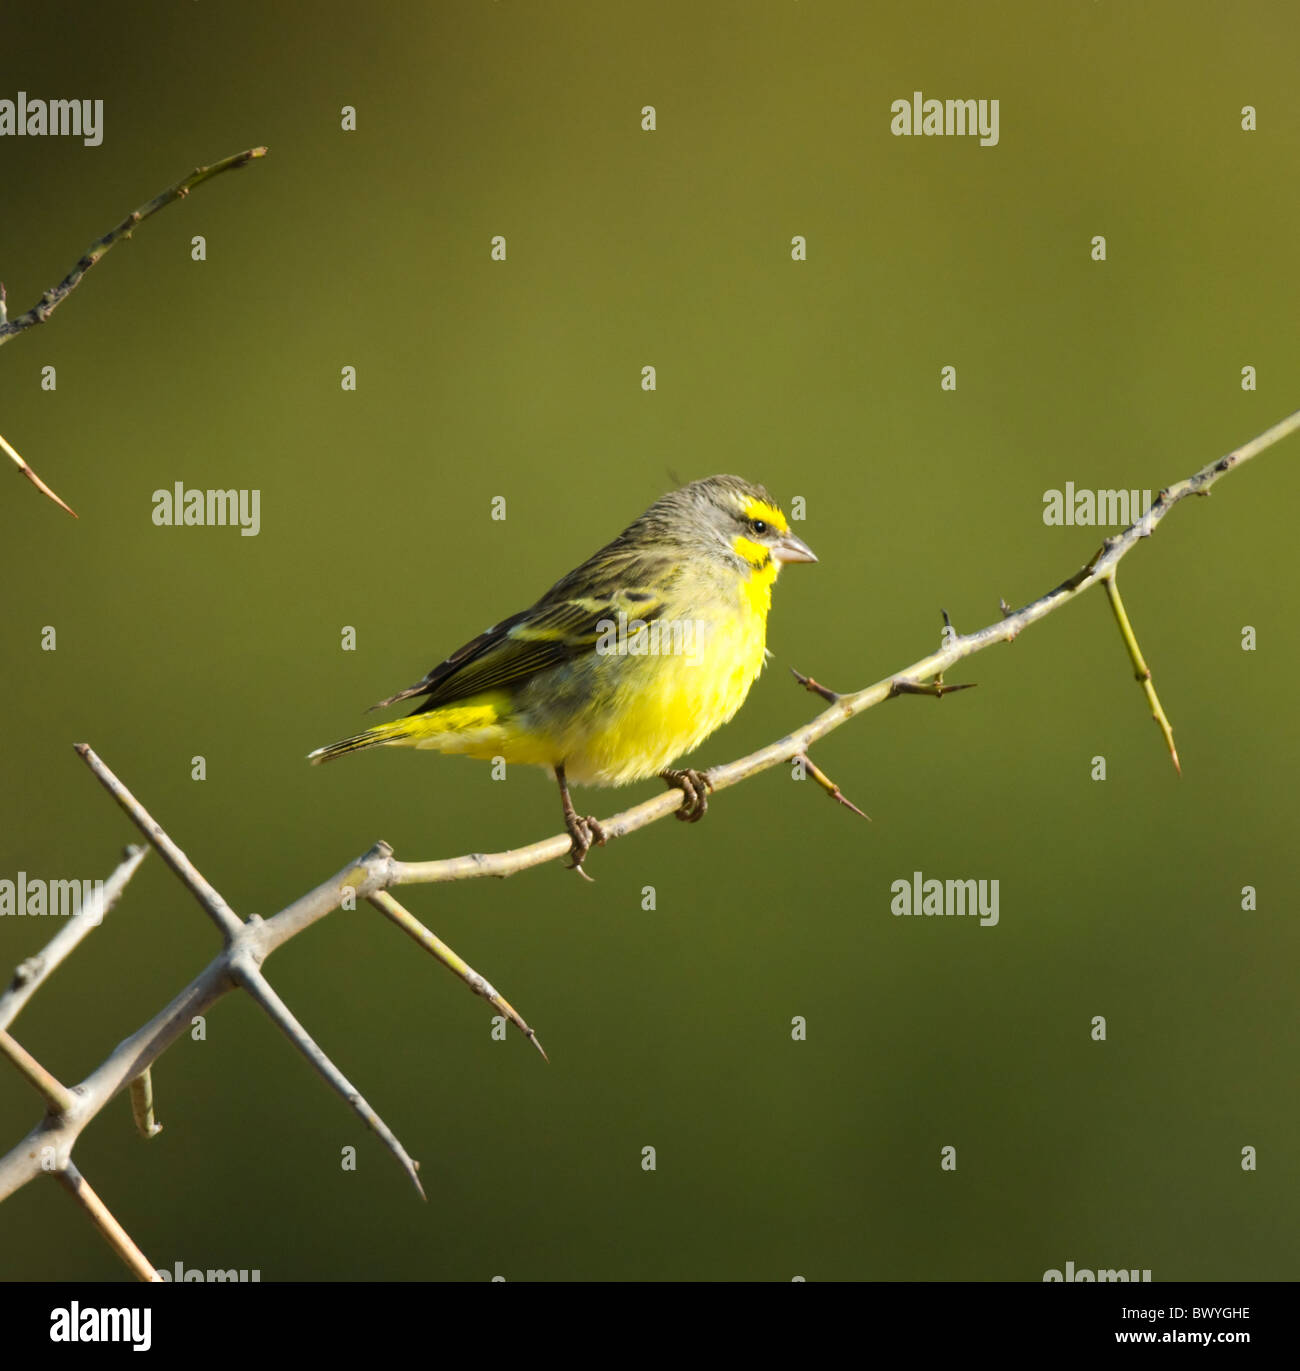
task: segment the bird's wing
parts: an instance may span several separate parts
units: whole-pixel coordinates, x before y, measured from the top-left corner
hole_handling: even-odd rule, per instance
[[[620,611],[628,621],[639,620],[647,624],[661,617],[664,609],[664,591],[608,572],[599,585],[589,572],[582,582],[587,594],[572,594],[577,573],[565,578],[535,605],[493,626],[454,652],[420,681],[374,706],[380,708],[420,695],[428,697],[413,712],[420,713],[462,700],[487,690],[519,685],[542,671],[593,651],[602,635],[619,624]],[[648,570],[643,566],[621,568],[625,572]]]

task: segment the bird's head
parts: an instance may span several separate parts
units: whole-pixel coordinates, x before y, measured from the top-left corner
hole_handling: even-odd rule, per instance
[[[774,578],[781,565],[791,562],[816,562],[817,558],[805,542],[791,531],[785,514],[763,487],[734,476],[722,475],[694,482],[673,493],[676,498],[686,500],[717,543],[751,571]]]

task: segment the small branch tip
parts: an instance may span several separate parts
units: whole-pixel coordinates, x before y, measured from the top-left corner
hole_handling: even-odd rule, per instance
[[[822,771],[816,765],[806,753],[796,754],[796,759],[802,762],[807,772],[831,798],[871,823],[870,816],[847,798],[836,784]]]
[[[1174,743],[1172,727],[1157,693],[1149,666],[1145,661],[1118,588],[1116,572],[1112,569],[1102,580],[1107,594],[1108,600],[1134,670],[1135,678],[1145,694],[1154,720],[1160,728],[1177,774],[1181,776],[1181,766]]]
[[[794,668],[790,668],[792,674],[795,678],[799,685],[833,704],[843,698],[841,694],[821,685],[811,677],[804,675]]]

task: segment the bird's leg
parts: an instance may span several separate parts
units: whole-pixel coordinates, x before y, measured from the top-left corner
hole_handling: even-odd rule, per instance
[[[669,787],[681,789],[686,797],[674,816],[679,820],[694,823],[704,816],[708,806],[708,792],[714,788],[706,772],[692,769],[673,770],[669,769],[658,774]]]
[[[555,766],[555,776],[559,785],[566,827],[572,839],[570,869],[574,869],[587,880],[591,880],[583,868],[583,862],[592,844],[603,846],[606,842],[606,833],[596,817],[578,815],[571,800],[563,764]]]

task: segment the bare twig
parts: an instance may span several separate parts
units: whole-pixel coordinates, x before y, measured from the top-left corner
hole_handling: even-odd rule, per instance
[[[31,482],[45,495],[74,518],[79,518],[79,515],[40,478],[26,461],[4,437],[0,434],[0,448],[16,465],[20,473]]]
[[[127,848],[122,862],[103,885],[60,930],[40,953],[24,961],[16,970],[9,986],[0,996],[0,1030],[8,1028],[31,996],[87,935],[102,922],[105,915],[115,904],[149,850],[135,845]]]
[[[934,680],[920,683],[909,679],[897,679],[892,682],[891,698],[907,694],[914,695],[923,695],[941,698],[945,695],[976,687],[978,683],[972,682],[953,684],[945,684],[940,673]]]
[[[131,237],[135,227],[170,204],[185,197],[197,186],[225,172],[243,167],[252,161],[267,156],[267,147],[255,147],[223,159],[208,166],[197,167],[180,180],[128,215],[119,224],[93,243],[61,283],[46,291],[36,305],[16,318],[0,323],[0,347],[19,333],[44,322],[79,284],[87,272],[98,263],[118,241]]]
[[[811,677],[804,675],[794,668],[790,668],[792,674],[800,685],[811,693],[816,694],[830,703],[834,703],[843,697],[840,693],[833,691],[819,683]]]
[[[56,309],[80,283],[88,271],[97,264],[118,241],[131,237],[136,226],[173,202],[184,198],[197,186],[224,172],[240,168],[267,155],[267,147],[256,147],[223,159],[209,166],[199,167],[126,217],[121,223],[93,243],[65,278],[58,285],[47,290],[33,307],[13,320],[8,319],[4,286],[0,283],[0,347],[19,334],[46,321]],[[15,464],[20,472],[51,500],[75,518],[80,516],[35,473],[27,461],[0,435],[0,448]]]
[[[76,1167],[70,1161],[55,1174],[62,1185],[87,1214],[110,1246],[141,1282],[156,1282],[160,1280],[155,1269],[104,1204]]]
[[[0,1030],[0,1054],[8,1058],[25,1078],[36,1088],[52,1111],[65,1112],[73,1108],[75,1101],[69,1090],[33,1057],[6,1030]]]
[[[162,858],[194,896],[229,941],[241,931],[242,924],[221,895],[211,886],[183,852],[107,768],[92,766],[92,771],[117,802],[125,809]],[[89,761],[93,754],[87,745],[81,744],[75,749]]]
[[[445,966],[467,984],[471,991],[485,999],[529,1038],[545,1060],[550,1061],[534,1031],[488,981],[470,967],[449,947],[439,939],[387,892],[379,891],[369,897],[370,903],[440,961]]]
[[[418,1166],[388,1127],[356,1089],[322,1051],[290,1011],[255,965],[249,950],[233,959],[232,970],[239,983],[264,1010],[329,1085],[342,1096],[369,1128],[379,1136],[396,1156],[422,1198],[427,1198],[418,1176]]]
[[[805,754],[797,754],[796,760],[802,763],[805,769],[831,798],[869,821],[871,817],[847,798],[836,784]]]
[[[1151,672],[1145,661],[1118,589],[1116,573],[1112,572],[1102,579],[1108,600],[1134,668],[1135,678],[1142,687],[1151,709],[1153,718],[1160,728],[1176,771],[1181,775],[1181,767],[1173,738],[1172,727],[1155,690]]]

